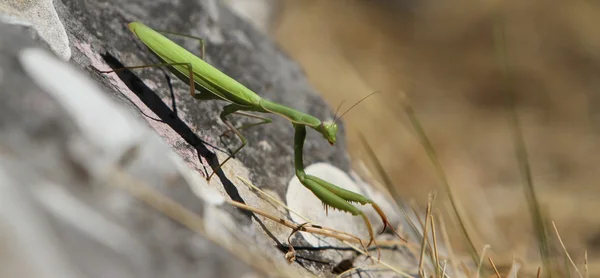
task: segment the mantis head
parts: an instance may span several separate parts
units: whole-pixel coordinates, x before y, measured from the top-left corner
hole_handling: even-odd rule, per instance
[[[340,116],[336,117],[343,102],[339,105],[334,117],[334,121],[326,121],[322,122],[318,129],[317,129],[332,146],[336,143],[336,139],[338,128],[337,123],[344,115],[361,102],[367,98],[379,92],[374,92],[364,97],[353,105]]]
[[[334,121],[326,121],[321,123],[320,129],[318,130],[328,142],[332,145],[336,144],[336,139],[338,128],[337,123]]]

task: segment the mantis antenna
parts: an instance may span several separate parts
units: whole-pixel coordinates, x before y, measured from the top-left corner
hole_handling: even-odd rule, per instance
[[[347,113],[352,109],[362,102],[363,101],[369,97],[375,94],[380,93],[380,91],[376,91],[364,97],[358,101],[354,104],[348,109],[343,113],[342,114],[339,118],[336,118],[336,116],[334,116],[334,122],[336,122],[336,123]],[[338,108],[338,110],[340,109],[342,102]],[[335,115],[337,115],[337,110]]]
[[[343,101],[341,101],[337,108],[335,113],[334,116],[334,121],[335,123],[335,119],[337,118],[337,115],[342,106],[345,101],[344,99]]]

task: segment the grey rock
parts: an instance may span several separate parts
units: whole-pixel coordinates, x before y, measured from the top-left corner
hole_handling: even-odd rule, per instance
[[[231,256],[230,252],[206,238],[168,218],[160,212],[149,207],[126,191],[112,185],[121,181],[114,178],[117,172],[109,170],[122,164],[123,158],[130,155],[131,147],[139,148],[137,158],[131,159],[125,175],[138,178],[140,184],[145,182],[191,211],[203,216],[205,203],[194,194],[184,178],[177,178],[179,171],[167,156],[168,148],[157,138],[147,138],[143,141],[131,140],[111,141],[104,138],[89,138],[90,134],[65,103],[61,103],[49,93],[49,87],[41,88],[42,81],[32,78],[31,66],[51,78],[61,78],[59,67],[50,67],[43,55],[31,57],[32,41],[5,25],[0,25],[0,86],[3,99],[0,106],[0,191],[2,212],[0,216],[0,241],[4,242],[0,252],[0,276],[6,277],[239,277],[244,274],[257,273],[251,266]],[[130,127],[151,134],[144,125],[131,122]],[[85,93],[93,97],[91,89],[84,86],[77,86]],[[159,163],[140,159],[148,156],[158,159]],[[76,84],[81,77],[74,74],[71,80]],[[173,176],[169,184],[165,184],[164,177]],[[103,116],[90,110],[88,115]],[[118,125],[107,119],[106,124]]]
[[[16,0],[5,0],[0,3],[0,21],[17,25],[32,27],[37,33],[49,46],[58,56],[65,60],[69,60],[71,55],[69,43],[65,29],[60,20],[54,8],[52,0],[30,0],[26,1]]]

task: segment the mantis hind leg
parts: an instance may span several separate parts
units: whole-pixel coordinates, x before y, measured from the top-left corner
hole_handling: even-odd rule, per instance
[[[183,62],[185,63],[163,63],[147,65],[135,66],[130,66],[114,69],[107,71],[103,71],[99,70],[96,68],[92,67],[92,70],[93,69],[99,73],[103,73],[103,74],[120,71],[128,69],[137,69],[157,67],[166,67],[181,66],[185,66],[186,68],[189,72],[189,76],[192,76],[187,80],[189,81],[190,93],[192,97],[197,98],[196,96],[195,89],[195,83],[193,79],[193,71],[191,63]]]
[[[207,179],[209,182],[212,177],[227,161],[235,156],[247,143],[247,141],[243,135],[238,130],[246,128],[273,122],[270,118],[260,116],[245,112],[237,111],[246,108],[235,104],[231,104],[224,107],[222,113],[220,114],[220,118],[229,129],[229,131],[234,133],[243,143],[233,151],[231,153],[224,161],[219,164],[217,168],[213,169],[213,173],[211,173]],[[253,118],[261,119],[260,122],[244,125],[240,127],[235,128],[227,118],[230,115],[235,113],[236,114],[242,115]]]
[[[257,115],[245,112],[239,111],[237,111],[233,113],[239,115],[240,115],[261,120],[261,121],[255,123],[247,124],[237,127],[235,128],[238,130],[246,129],[252,127],[264,124],[271,123],[272,119],[270,118]],[[229,129],[222,133],[220,137],[226,136],[228,137],[230,136],[226,133],[233,132]]]

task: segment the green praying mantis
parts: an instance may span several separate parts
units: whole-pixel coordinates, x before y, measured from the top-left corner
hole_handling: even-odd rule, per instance
[[[207,181],[214,175],[216,171],[244,147],[248,143],[238,129],[270,123],[271,119],[246,112],[257,112],[282,116],[291,122],[295,131],[294,147],[295,167],[295,173],[301,183],[315,194],[323,203],[326,209],[330,207],[362,217],[368,229],[370,240],[367,246],[374,242],[374,233],[370,222],[364,213],[351,203],[371,204],[381,218],[384,224],[383,231],[388,226],[397,234],[378,205],[368,198],[359,194],[346,190],[315,176],[309,175],[304,171],[303,156],[303,148],[306,136],[306,127],[310,127],[320,133],[331,145],[335,145],[338,128],[336,121],[322,121],[315,117],[286,106],[265,99],[235,80],[204,61],[204,43],[202,39],[184,35],[180,36],[198,39],[201,43],[201,58],[198,57],[164,36],[160,33],[179,35],[171,32],[156,31],[140,22],[130,22],[128,27],[147,47],[161,62],[161,64],[126,67],[109,71],[99,71],[103,73],[109,73],[117,70],[152,67],[166,67],[183,82],[189,83],[191,96],[198,100],[213,100],[220,99],[231,103],[224,107],[220,114],[220,118],[228,128],[232,132],[243,142],[208,176]],[[260,122],[238,128],[234,127],[227,117],[234,113],[262,120]]]

